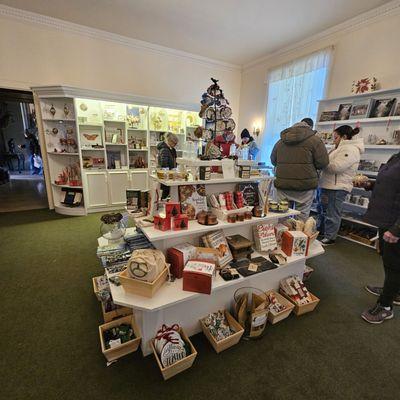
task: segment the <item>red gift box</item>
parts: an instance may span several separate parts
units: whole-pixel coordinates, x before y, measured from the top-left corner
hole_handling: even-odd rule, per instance
[[[172,219],[172,229],[175,230],[183,230],[188,229],[188,216],[185,214],[180,214],[173,218]]]
[[[281,248],[287,256],[307,256],[309,248],[309,238],[304,232],[298,231],[285,231],[282,236]]]
[[[170,271],[172,275],[179,279],[182,278],[183,272],[184,267],[190,259],[196,258],[197,251],[196,247],[188,243],[183,243],[185,244],[178,245],[172,248],[167,249],[167,255],[166,253],[167,262],[170,263]]]
[[[211,294],[212,282],[212,278],[214,273],[215,267],[215,263],[198,260],[190,260],[186,265],[183,270],[183,290],[188,291],[207,294]]]
[[[181,210],[180,203],[178,202],[167,202],[165,205],[165,211],[166,217],[175,217],[181,214]]]
[[[169,217],[154,216],[154,228],[162,231],[166,231],[171,229],[171,218]]]

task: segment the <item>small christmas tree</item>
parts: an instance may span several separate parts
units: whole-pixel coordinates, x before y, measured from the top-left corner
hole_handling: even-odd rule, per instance
[[[236,126],[236,125],[232,117],[232,110],[229,106],[229,102],[225,97],[223,91],[218,84],[218,79],[211,78],[213,83],[209,86],[206,92],[202,95],[201,108],[199,115],[204,121],[204,128],[202,132],[202,138],[207,141],[215,140],[216,136],[228,135],[232,135]]]

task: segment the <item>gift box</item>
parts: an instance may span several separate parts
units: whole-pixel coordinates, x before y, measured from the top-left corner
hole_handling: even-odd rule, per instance
[[[211,178],[211,167],[209,166],[201,166],[199,169],[199,174],[200,180],[210,180]]]
[[[167,255],[166,253],[167,262],[170,263],[170,271],[172,275],[179,279],[182,278],[183,272],[184,267],[189,260],[195,258],[197,253],[196,247],[188,243],[183,243],[185,244],[178,245],[172,248],[167,249]]]
[[[299,231],[285,231],[282,236],[281,250],[288,256],[305,256],[308,254],[309,244],[309,239],[307,235],[303,232]]]
[[[154,216],[154,228],[162,231],[166,231],[171,229],[171,218],[169,217],[158,216]]]
[[[190,260],[186,265],[183,270],[183,290],[188,291],[206,294],[210,294],[212,286],[212,279],[215,269],[215,263],[198,260]]]
[[[178,202],[167,202],[165,205],[165,214],[167,218],[170,217],[175,217],[181,214],[181,210],[180,203]]]
[[[249,166],[239,166],[239,177],[245,179],[249,179],[250,177],[250,173],[251,167]]]
[[[180,214],[173,218],[172,219],[172,229],[175,230],[183,230],[188,229],[188,216],[185,214]]]
[[[275,228],[275,234],[276,240],[278,244],[279,245],[280,245],[282,241],[282,237],[283,233],[289,230],[289,229],[287,226],[280,223],[278,223],[277,225],[276,223],[274,230]]]

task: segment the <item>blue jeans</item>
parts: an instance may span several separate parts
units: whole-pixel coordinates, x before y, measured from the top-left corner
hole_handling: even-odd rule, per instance
[[[343,207],[343,203],[348,192],[344,190],[337,190],[321,189],[320,194],[320,201],[318,209],[318,226],[321,235],[324,235],[325,239],[331,240],[335,240],[340,227],[341,221],[341,215]]]

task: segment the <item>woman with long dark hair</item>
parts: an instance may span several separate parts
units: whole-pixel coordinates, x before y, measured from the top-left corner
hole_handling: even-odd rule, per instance
[[[321,189],[320,195],[319,216],[319,230],[324,237],[320,242],[324,245],[334,244],[341,222],[341,213],[346,195],[351,192],[353,185],[353,179],[357,172],[360,160],[360,156],[364,151],[364,146],[363,139],[353,139],[353,137],[359,133],[359,128],[353,128],[348,125],[343,125],[335,129],[334,134],[334,143],[335,147],[329,154],[329,165],[322,171],[319,186]]]

